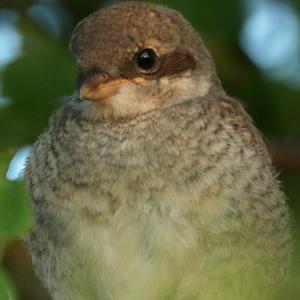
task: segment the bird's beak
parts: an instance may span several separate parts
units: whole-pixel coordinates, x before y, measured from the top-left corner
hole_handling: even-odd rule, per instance
[[[119,89],[125,85],[133,82],[137,83],[141,83],[142,78],[136,78],[132,80],[125,79],[121,78],[115,78],[104,77],[100,75],[89,79],[84,83],[80,89],[80,99],[84,100],[83,99],[97,102],[101,102],[113,96],[118,93]]]

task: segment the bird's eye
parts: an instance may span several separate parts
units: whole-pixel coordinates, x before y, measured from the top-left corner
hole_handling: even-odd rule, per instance
[[[147,48],[138,53],[136,59],[136,63],[139,68],[145,71],[149,71],[155,67],[157,63],[157,56],[155,52],[151,49]]]

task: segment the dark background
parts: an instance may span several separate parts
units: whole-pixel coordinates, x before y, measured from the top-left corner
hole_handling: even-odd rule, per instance
[[[0,299],[44,300],[48,299],[46,293],[34,277],[29,259],[22,244],[18,239],[30,229],[32,218],[30,208],[19,173],[32,144],[47,125],[50,114],[61,102],[63,97],[72,93],[76,77],[75,64],[68,51],[68,40],[72,29],[78,21],[96,9],[118,1],[85,0],[81,1],[64,0],[58,1],[0,0],[0,255],[2,262],[0,269]],[[290,275],[279,294],[277,299],[300,300],[300,294],[300,162],[300,1],[268,0],[195,0],[183,1],[161,0],[156,2],[178,9],[197,29],[201,34],[216,63],[219,75],[228,94],[240,99],[264,135],[283,184],[294,219],[294,230],[295,244]]]

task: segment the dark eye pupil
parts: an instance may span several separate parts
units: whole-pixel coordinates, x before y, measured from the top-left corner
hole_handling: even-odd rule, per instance
[[[143,49],[137,56],[137,64],[140,68],[144,70],[148,70],[154,67],[156,63],[156,55],[154,51],[150,49]]]

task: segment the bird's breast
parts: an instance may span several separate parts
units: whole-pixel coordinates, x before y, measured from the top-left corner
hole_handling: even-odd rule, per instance
[[[113,299],[141,299],[141,295],[146,295],[148,299],[162,299],[181,289],[180,294],[190,293],[190,289],[185,290],[184,285],[191,286],[196,285],[196,274],[201,272],[202,258],[206,257],[208,245],[202,244],[199,236],[201,226],[193,224],[192,212],[184,207],[183,202],[187,196],[174,194],[164,195],[159,199],[153,199],[153,204],[141,201],[134,208],[123,203],[113,215],[104,223],[101,216],[86,221],[76,225],[76,234],[71,251],[74,258],[74,263],[85,266],[82,276],[90,277],[89,283],[85,282],[81,289],[88,289],[93,290],[102,295],[113,295]],[[205,233],[203,232],[203,241]]]

